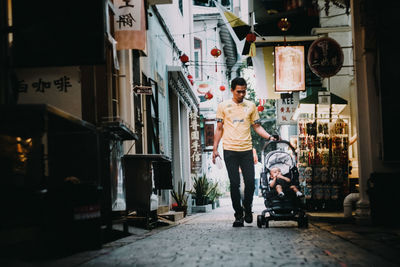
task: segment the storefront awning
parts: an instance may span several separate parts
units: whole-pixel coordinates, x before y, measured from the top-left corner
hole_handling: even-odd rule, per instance
[[[96,127],[93,125],[55,107],[47,104],[20,104],[16,105],[0,105],[0,133],[17,134],[20,136],[30,136],[43,133],[49,130],[49,126],[53,130],[59,132],[96,132]]]
[[[101,122],[102,128],[106,133],[107,133],[113,136],[118,139],[123,140],[137,140],[139,139],[137,134],[133,132],[133,131],[129,125],[120,119],[115,119],[111,120]]]
[[[321,90],[319,91],[315,91],[310,95],[300,100],[297,108],[292,117],[293,120],[297,120],[298,116],[302,113],[315,113],[315,107],[318,106],[319,110],[325,110],[326,112],[330,112],[334,114],[340,114],[348,103],[346,100],[328,91]],[[328,105],[324,104],[321,104],[321,101],[319,92],[326,92],[330,99]]]

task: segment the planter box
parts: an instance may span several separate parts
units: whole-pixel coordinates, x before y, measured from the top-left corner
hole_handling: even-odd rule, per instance
[[[212,209],[212,205],[210,204],[207,205],[195,206],[192,207],[192,212],[195,213],[210,212]]]

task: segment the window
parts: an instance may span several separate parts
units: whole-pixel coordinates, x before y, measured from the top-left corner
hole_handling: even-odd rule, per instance
[[[210,6],[209,0],[194,0],[194,5],[201,6]]]
[[[200,39],[196,38],[194,38],[194,57],[195,79],[200,80],[202,80],[202,68],[201,64],[202,58],[202,42]]]
[[[194,5],[201,6],[211,7],[215,7],[215,5],[213,1],[207,0],[194,0],[193,3]],[[231,8],[231,0],[216,0],[216,2],[217,2],[229,9]]]

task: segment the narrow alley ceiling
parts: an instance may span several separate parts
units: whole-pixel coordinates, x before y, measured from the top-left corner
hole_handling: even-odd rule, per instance
[[[254,0],[254,7],[256,24],[254,28],[257,33],[263,36],[271,36],[290,35],[294,36],[309,35],[311,34],[311,29],[314,28],[319,27],[319,17],[317,7],[310,1],[304,1],[303,6],[288,8],[284,6],[284,1],[258,0]],[[282,18],[287,18],[291,26],[286,32],[282,32],[278,26],[278,23]]]

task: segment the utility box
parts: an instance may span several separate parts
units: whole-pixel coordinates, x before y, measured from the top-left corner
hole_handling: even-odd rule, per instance
[[[152,199],[152,195],[156,190],[167,189],[172,189],[172,177],[171,160],[163,155],[157,154],[137,154],[133,155],[126,155],[122,157],[123,168],[126,186],[126,203],[127,211],[136,211],[138,214],[149,215],[152,210],[157,210],[157,206],[155,207],[151,205]]]

